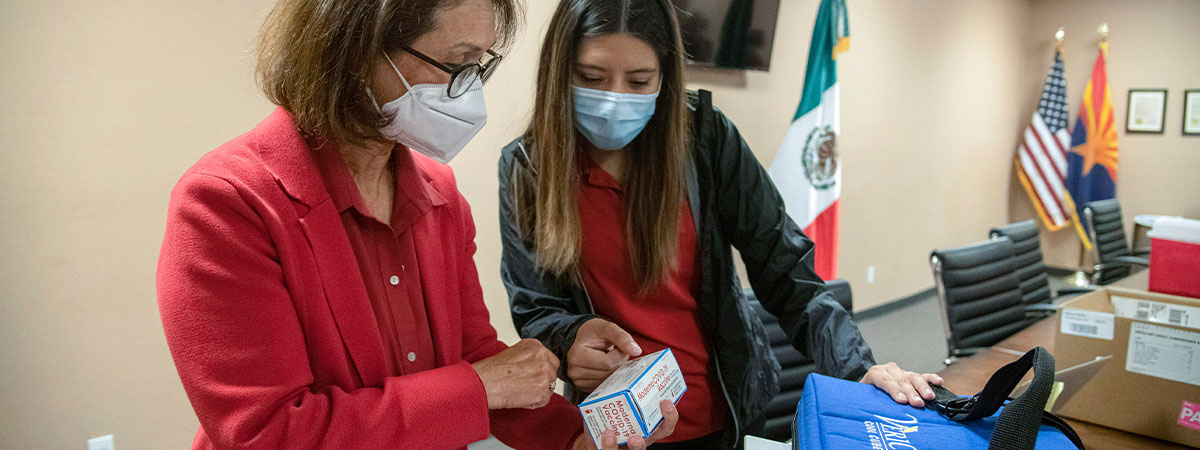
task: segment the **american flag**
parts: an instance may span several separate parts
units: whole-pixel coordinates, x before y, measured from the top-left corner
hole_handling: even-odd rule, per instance
[[[1060,229],[1070,223],[1075,216],[1075,206],[1063,184],[1067,173],[1067,151],[1070,147],[1070,136],[1067,129],[1068,119],[1068,105],[1066,99],[1066,84],[1063,74],[1063,62],[1060,51],[1056,51],[1054,62],[1047,76],[1037,110],[1034,114],[1030,125],[1024,132],[1021,142],[1018,146],[1015,162],[1018,175],[1046,227],[1051,231]]]

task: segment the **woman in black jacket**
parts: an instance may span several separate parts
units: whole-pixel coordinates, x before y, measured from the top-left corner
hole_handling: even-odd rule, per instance
[[[553,16],[542,49],[534,108],[527,132],[504,149],[500,162],[500,219],[503,244],[502,277],[508,291],[513,319],[521,336],[538,338],[561,359],[560,375],[567,383],[568,397],[578,402],[627,358],[670,347],[679,362],[690,390],[678,403],[680,418],[674,434],[651,448],[733,448],[762,425],[765,406],[778,391],[778,368],[759,320],[744,298],[734,268],[732,248],[738,248],[754,290],[764,307],[777,317],[795,347],[815,361],[818,373],[877,385],[899,402],[919,407],[934,396],[928,384],[942,382],[936,375],[907,372],[892,363],[878,366],[854,322],[813,272],[813,244],[787,215],[780,195],[731,122],[711,105],[707,91],[690,96],[684,86],[684,53],[678,25],[668,0],[563,0]]]

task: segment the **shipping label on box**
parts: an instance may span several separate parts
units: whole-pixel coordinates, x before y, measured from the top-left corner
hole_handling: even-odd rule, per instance
[[[1077,309],[1062,309],[1059,313],[1061,333],[1098,339],[1112,340],[1114,335],[1114,314]]]
[[[676,404],[687,389],[682,373],[670,349],[664,350],[629,361],[620,367],[580,404],[579,408],[588,431],[597,448],[601,447],[601,432],[611,429],[617,434],[618,444],[626,444],[630,436],[648,437],[662,421],[662,413],[659,407],[660,400],[670,400]]]
[[[1200,386],[1200,333],[1159,326],[1135,321],[1131,326],[1126,362],[1127,371],[1193,385]]]
[[[1111,299],[1115,315],[1136,320],[1166,324],[1196,329],[1200,330],[1200,307],[1159,302],[1148,300],[1123,297],[1113,295]]]

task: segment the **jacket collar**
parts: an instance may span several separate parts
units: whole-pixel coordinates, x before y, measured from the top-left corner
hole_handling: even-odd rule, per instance
[[[582,149],[578,151],[578,159],[581,170],[581,178],[584,183],[592,187],[612,189],[612,190],[621,191],[621,186],[619,181],[593,160],[588,152]]]
[[[311,208],[325,201],[331,200],[331,196],[323,181],[316,158],[309,143],[297,128],[289,113],[280,106],[273,113],[257,125],[253,131],[259,144],[258,153],[264,165],[290,197]],[[411,186],[421,189],[419,193],[405,192],[406,200],[412,201],[416,197],[427,197],[430,206],[439,206],[447,203],[445,195],[432,184],[432,177],[413,156],[412,164],[407,166],[420,175],[412,177]]]
[[[388,214],[389,226],[397,236],[409,229],[434,207],[444,204],[446,200],[432,186],[424,171],[420,169],[412,152],[402,146],[397,145],[393,150],[388,163],[392,165],[395,176],[394,196],[391,211],[371,211],[361,194],[348,167],[337,148],[323,148],[313,150],[322,176],[338,212],[343,214],[352,208],[359,214],[366,217],[378,217],[383,214]]]

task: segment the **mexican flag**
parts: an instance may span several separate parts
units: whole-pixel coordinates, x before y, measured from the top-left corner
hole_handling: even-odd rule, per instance
[[[837,55],[849,49],[848,19],[844,0],[822,0],[818,12],[811,42],[800,104],[781,146],[768,171],[783,198],[789,215],[815,243],[815,272],[824,280],[837,278],[837,265],[839,222],[838,214],[841,189],[842,170],[837,143],[840,134],[839,93],[836,72]]]

